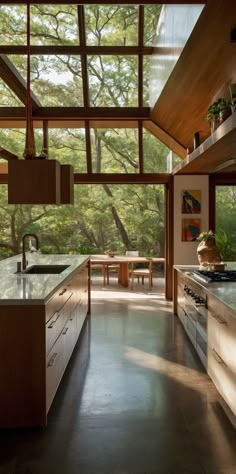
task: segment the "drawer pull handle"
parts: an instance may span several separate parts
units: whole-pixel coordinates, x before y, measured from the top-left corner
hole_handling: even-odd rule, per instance
[[[58,354],[56,353],[54,353],[48,363],[47,367],[52,367],[56,359]]]
[[[227,366],[223,360],[215,350],[213,348],[212,353],[213,351],[213,356],[218,364],[222,364],[226,366]]]
[[[60,314],[59,312],[55,320],[54,319],[48,327],[48,329],[51,328],[53,328],[54,324],[56,323],[60,316]]]
[[[66,328],[65,329],[62,334],[65,335],[67,332],[69,328],[68,327]]]
[[[220,324],[225,325],[227,324],[225,320],[220,318],[216,313],[210,310],[210,315]]]
[[[59,294],[59,296],[63,295],[67,290],[68,289],[63,289]]]

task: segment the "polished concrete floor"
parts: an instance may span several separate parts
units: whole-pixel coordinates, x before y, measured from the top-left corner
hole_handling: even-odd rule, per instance
[[[155,286],[150,293],[145,287],[136,286],[134,291],[125,290],[112,283],[102,291],[96,278],[93,282],[91,320],[87,321],[48,416],[48,425],[46,429],[0,431],[0,474],[236,474],[236,432],[226,417],[219,403],[217,393],[201,364],[177,317],[173,316],[171,303],[165,302],[161,286]]]

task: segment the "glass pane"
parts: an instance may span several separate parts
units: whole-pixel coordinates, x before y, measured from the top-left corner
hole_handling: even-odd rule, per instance
[[[42,45],[61,44],[65,45],[70,44],[74,45],[79,43],[78,25],[77,16],[77,9],[76,5],[32,5],[30,13],[31,25],[31,45]]]
[[[92,154],[92,169],[93,173],[138,173],[138,129],[118,129],[114,128],[112,129],[92,129],[91,132]]]
[[[12,107],[23,106],[22,102],[20,100],[14,93],[1,78],[0,81],[0,106],[2,107],[7,106]]]
[[[144,8],[144,45],[147,46],[152,46],[154,41],[154,38],[156,33],[156,29],[159,19],[160,11],[161,13],[162,4],[158,4],[154,5],[145,5]]]
[[[145,129],[143,129],[143,149],[144,171],[146,173],[165,173],[170,172],[171,165],[170,167],[169,157],[170,149],[161,142],[155,136]]]
[[[46,55],[42,56],[31,56],[31,88],[33,92],[37,97],[43,106],[83,106],[82,78],[81,77],[81,61],[79,56],[57,56]],[[19,71],[25,80],[26,78],[26,56],[17,56],[11,55],[10,59]]]
[[[10,45],[14,44],[18,45],[22,45],[26,44],[26,6],[24,5],[16,6],[18,5],[0,5],[0,22],[1,26],[0,31],[0,45]]]
[[[49,129],[49,155],[50,159],[56,159],[63,164],[71,164],[74,168],[74,172],[85,173],[87,172],[86,150],[85,133],[85,129],[71,129]]]
[[[162,48],[162,54],[153,54],[152,56],[150,78],[150,106],[154,105],[169,77],[197,21],[200,15],[204,5],[172,5],[163,5],[157,27],[153,45]]]
[[[96,106],[107,107],[111,106],[118,107],[138,106],[138,96],[137,92],[138,78],[137,80],[138,62],[137,57],[133,56],[89,56],[88,59],[89,83],[90,95],[90,106]]]
[[[236,221],[235,217],[236,213],[236,186],[216,186],[216,240],[217,244],[220,249],[222,260],[227,261],[236,261]]]
[[[24,128],[20,129],[6,129],[0,128],[0,142],[4,148],[11,152],[15,154],[20,158],[22,159],[25,146],[25,141],[26,133]]]
[[[143,106],[149,106],[149,97],[150,91],[149,93],[150,87],[150,66],[151,56],[143,56]]]
[[[138,41],[138,7],[134,6],[106,5],[85,5],[86,44],[88,45],[108,45],[113,46],[118,45],[128,46],[137,45]]]

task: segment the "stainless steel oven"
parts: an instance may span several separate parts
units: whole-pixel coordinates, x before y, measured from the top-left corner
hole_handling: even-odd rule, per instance
[[[207,301],[205,293],[201,287],[198,288],[198,285],[193,283],[189,280],[186,284],[184,288],[185,300],[185,328],[188,335],[197,351],[200,358],[206,368],[207,362]]]

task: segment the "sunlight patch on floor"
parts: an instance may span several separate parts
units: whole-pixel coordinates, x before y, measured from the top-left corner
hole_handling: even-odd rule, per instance
[[[119,299],[133,300],[148,299],[153,298],[154,294],[152,293],[147,293],[141,292],[143,293],[129,292],[119,292],[110,290],[109,292],[107,289],[105,293],[102,289],[100,290],[96,290],[92,289],[91,291],[91,295],[92,299],[114,299],[121,300]],[[159,293],[155,294],[155,299],[165,300],[164,295],[165,294],[157,294]]]
[[[182,384],[189,388],[199,391],[201,393],[206,394],[206,385],[205,387],[206,379],[205,381],[206,374],[198,371],[198,370],[191,368],[179,363],[171,361],[159,356],[145,352],[139,349],[130,346],[126,346],[125,351],[124,357],[131,362],[136,365],[140,367],[145,368],[149,370],[164,374],[177,382]],[[200,383],[204,380],[204,384]]]

